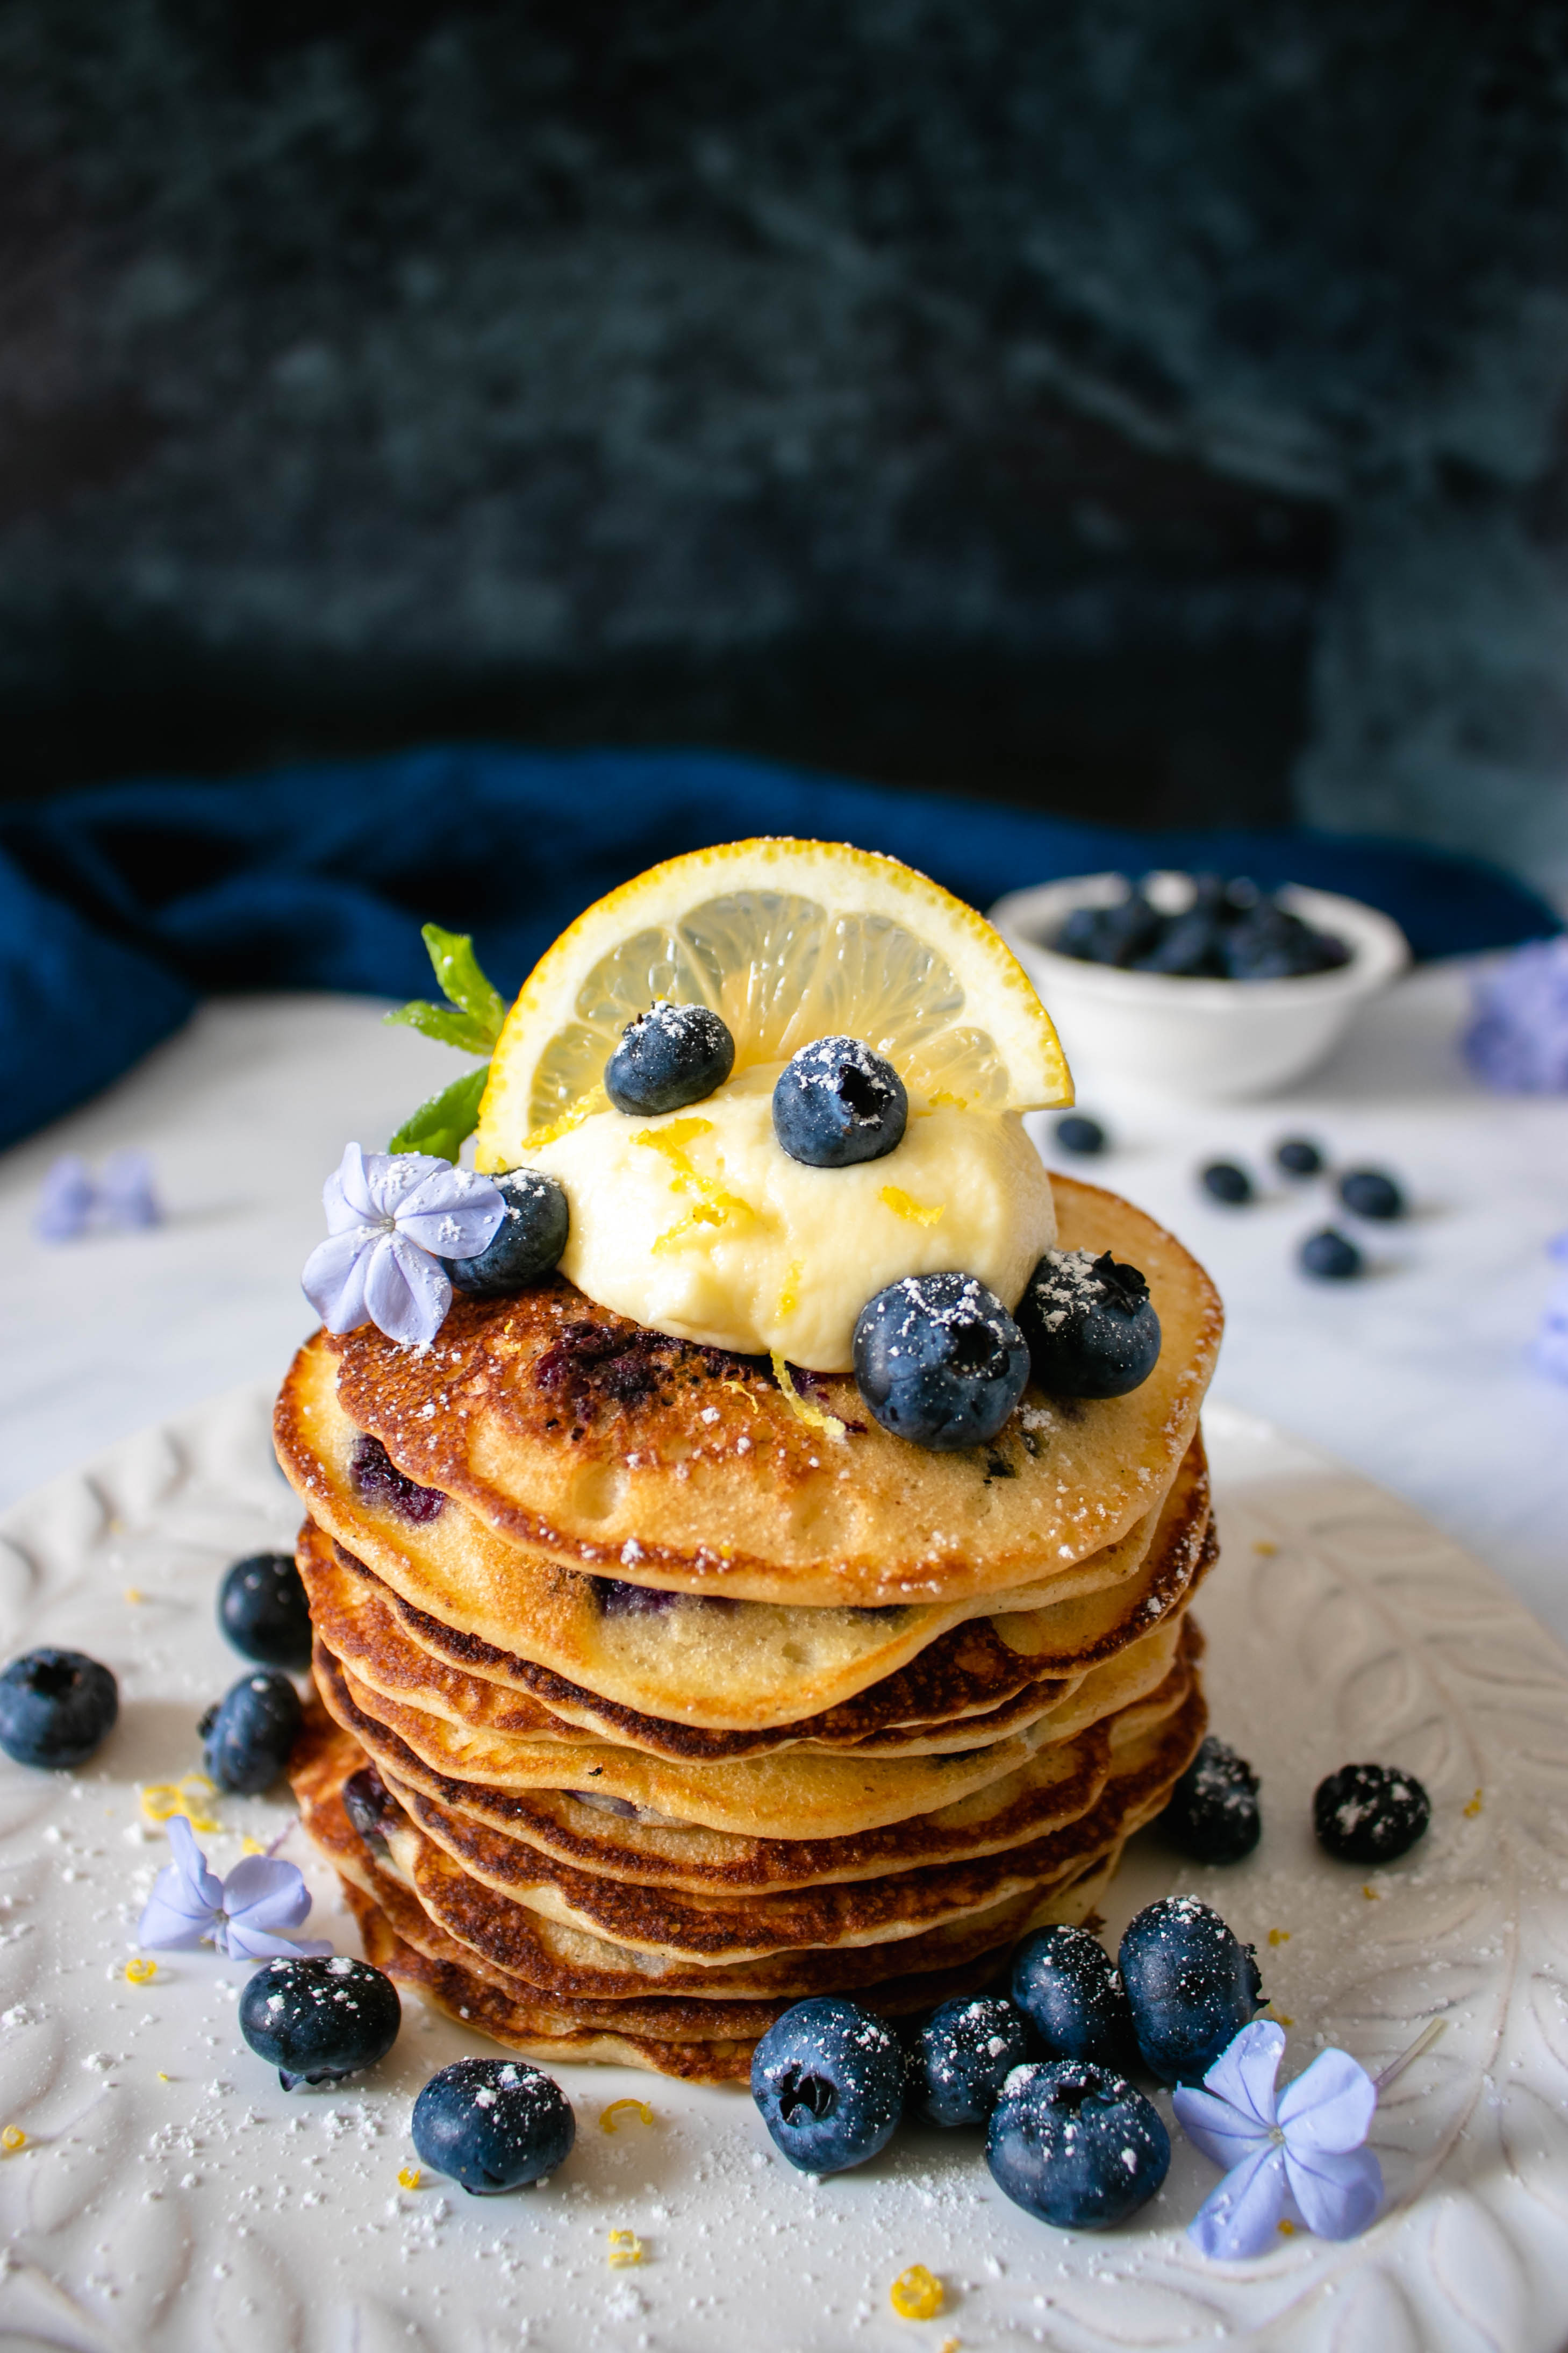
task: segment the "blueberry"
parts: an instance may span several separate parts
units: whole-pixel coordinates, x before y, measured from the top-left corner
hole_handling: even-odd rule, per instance
[[[991,1441],[1011,1416],[1028,1380],[1029,1353],[1017,1325],[994,1294],[972,1276],[945,1272],[904,1277],[878,1293],[860,1313],[853,1335],[855,1368],[859,1390],[874,1418],[892,1434],[934,1451],[952,1451]]]
[[[378,1439],[362,1432],[354,1441],[349,1462],[350,1481],[360,1499],[368,1504],[387,1509],[416,1525],[426,1524],[439,1515],[448,1500],[443,1491],[422,1487],[397,1468]]]
[[[1153,1369],[1161,1352],[1161,1326],[1142,1272],[1103,1253],[1050,1250],[1037,1262],[1016,1309],[1016,1322],[1029,1350],[1035,1380],[1048,1394],[1092,1398],[1118,1397],[1139,1387]]]
[[[1251,1179],[1244,1169],[1233,1163],[1217,1162],[1206,1165],[1201,1171],[1201,1181],[1205,1190],[1216,1200],[1234,1206],[1248,1202],[1253,1198],[1254,1189]]]
[[[1016,1948],[1012,1964],[1011,1989],[1014,2001],[1032,2024],[1048,2057],[1092,2063],[1115,2069],[1131,2063],[1136,2054],[1130,2006],[1118,1972],[1098,1938],[1081,1926],[1056,1925],[1035,1931]]]
[[[1259,1780],[1247,1763],[1225,1743],[1211,1736],[1205,1738],[1195,1757],[1175,1784],[1160,1822],[1167,1836],[1188,1856],[1202,1862],[1224,1864],[1239,1861],[1257,1847],[1262,1831],[1258,1799]]]
[[[220,1788],[237,1794],[257,1794],[268,1788],[282,1771],[300,1728],[302,1712],[298,1690],[286,1674],[277,1671],[244,1675],[201,1720],[198,1729],[203,1739],[205,1769]]]
[[[712,1094],[730,1076],[734,1061],[734,1040],[721,1018],[705,1007],[679,1005],[661,1000],[629,1023],[604,1067],[604,1083],[611,1102],[620,1112],[636,1116],[658,1115],[682,1108]]]
[[[1385,1173],[1373,1169],[1357,1169],[1345,1172],[1338,1180],[1338,1193],[1345,1207],[1358,1216],[1379,1222],[1394,1219],[1405,1214],[1406,1206],[1403,1192],[1395,1181]]]
[[[261,1965],[245,1985],[238,2006],[239,2029],[253,2052],[278,2068],[282,2087],[329,2083],[374,2065],[395,2042],[401,2022],[400,1999],[391,1978],[367,1963],[344,1956],[273,1959]]]
[[[555,2172],[571,2152],[575,2139],[575,2118],[568,2098],[551,2076],[521,2060],[470,2058],[450,2063],[427,2081],[415,2104],[411,2132],[418,2157],[434,2170],[458,2180],[471,2195],[493,2195],[521,2188]]]
[[[292,1556],[283,1553],[260,1553],[238,1560],[226,1571],[219,1589],[217,1609],[219,1629],[237,1651],[262,1664],[300,1671],[310,1663],[311,1632],[305,1588]]]
[[[1298,1256],[1302,1271],[1319,1280],[1338,1281],[1352,1279],[1363,1271],[1364,1262],[1362,1251],[1354,1242],[1333,1228],[1325,1228],[1307,1237],[1300,1246]]]
[[[1221,932],[1210,911],[1195,907],[1166,922],[1160,940],[1135,959],[1133,969],[1184,977],[1223,977],[1226,974]]]
[[[569,1230],[569,1209],[565,1190],[554,1178],[540,1171],[521,1167],[492,1177],[506,1207],[500,1229],[483,1250],[470,1258],[442,1261],[456,1290],[484,1296],[500,1295],[522,1289],[552,1271],[564,1250]]]
[[[1293,1137],[1281,1140],[1276,1146],[1274,1156],[1277,1164],[1283,1173],[1293,1177],[1309,1177],[1320,1174],[1324,1166],[1324,1156],[1319,1146],[1309,1139]]]
[[[991,2114],[1006,2075],[1027,2056],[1027,2022],[1013,2003],[1001,1996],[980,1996],[944,2001],[919,2031],[910,2059],[910,2090],[918,2113],[943,2128],[984,2123]]]
[[[1123,1934],[1119,1957],[1140,2053],[1152,2071],[1166,2082],[1196,2083],[1261,2005],[1261,1985],[1251,1947],[1242,1946],[1218,1914],[1192,1896],[1161,1898],[1137,1914]]]
[[[1059,1149],[1079,1156],[1091,1156],[1099,1155],[1106,1149],[1108,1138],[1101,1123],[1081,1113],[1070,1113],[1058,1120],[1053,1130],[1054,1142]]]
[[[820,2175],[844,2170],[871,2159],[887,2144],[900,2119],[905,2094],[905,2058],[896,2036],[881,2020],[849,1999],[822,1996],[795,2003],[763,2034],[753,2053],[751,2091],[776,2147],[799,2169]]]
[[[0,1747],[16,1763],[43,1767],[71,1767],[83,1762],[98,1749],[118,1719],[117,1681],[109,1669],[81,1652],[45,1646],[11,1661],[0,1673]]]
[[[1313,1824],[1320,1844],[1339,1859],[1363,1864],[1392,1861],[1406,1852],[1425,1833],[1430,1821],[1430,1800],[1422,1784],[1413,1776],[1391,1767],[1372,1763],[1348,1765],[1325,1778],[1317,1788],[1313,1800]]]
[[[1066,2060],[1017,2067],[1008,2078],[990,2119],[985,2153],[993,2177],[1008,2198],[1040,2219],[1064,2229],[1104,2229],[1121,2221],[1155,2194],[1166,2176],[1172,2149],[1165,2126],[1148,2098],[1118,2073],[1083,2061]]]
[[[907,1092],[896,1069],[860,1040],[840,1035],[816,1039],[795,1054],[775,1084],[771,1106],[775,1135],[783,1150],[798,1163],[820,1168],[838,1168],[882,1158],[894,1150],[904,1135],[908,1114]]]

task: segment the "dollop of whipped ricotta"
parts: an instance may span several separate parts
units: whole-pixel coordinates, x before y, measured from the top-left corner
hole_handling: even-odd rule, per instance
[[[782,1065],[752,1066],[689,1109],[650,1118],[597,1110],[527,1154],[527,1163],[556,1177],[569,1197],[571,1227],[561,1271],[593,1301],[649,1327],[743,1354],[772,1354],[824,1373],[853,1370],[853,1331],[861,1309],[879,1290],[905,1274],[955,1271],[976,1276],[1013,1309],[1039,1258],[1057,1240],[1050,1180],[1016,1113],[912,1104],[905,1137],[887,1157],[837,1170],[807,1166],[785,1155],[773,1133],[771,1097]]]

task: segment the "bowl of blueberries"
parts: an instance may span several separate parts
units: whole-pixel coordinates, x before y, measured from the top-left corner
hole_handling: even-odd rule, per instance
[[[1246,878],[1160,871],[1136,881],[1117,872],[1078,877],[1007,894],[989,911],[1052,1013],[1069,1061],[1079,1074],[1201,1099],[1233,1100],[1268,1093],[1290,1083],[1330,1052],[1358,1009],[1387,986],[1409,961],[1400,929],[1380,911],[1348,898],[1292,884],[1268,892]]]

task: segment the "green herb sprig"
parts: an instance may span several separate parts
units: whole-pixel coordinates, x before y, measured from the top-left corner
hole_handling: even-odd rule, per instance
[[[485,1059],[481,1066],[469,1071],[422,1103],[400,1126],[390,1141],[390,1152],[424,1152],[456,1162],[463,1142],[476,1127],[492,1056],[508,1008],[477,962],[470,935],[451,934],[430,923],[422,927],[422,936],[447,1004],[415,999],[384,1018],[389,1023],[411,1027],[424,1035]]]

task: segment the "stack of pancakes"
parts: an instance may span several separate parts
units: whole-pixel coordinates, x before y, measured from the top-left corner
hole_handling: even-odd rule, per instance
[[[938,1455],[890,1437],[868,1419],[850,1379],[795,1373],[795,1398],[763,1365],[648,1331],[597,1307],[561,1279],[502,1300],[457,1299],[432,1348],[402,1352],[370,1326],[301,1349],[278,1403],[278,1451],[309,1512],[298,1555],[310,1601],[319,1696],[290,1770],[309,1831],[341,1874],[374,1962],[531,2058],[617,2061],[703,2081],[746,2076],[753,2042],[793,2000],[842,1990],[894,2017],[993,1982],[1026,1927],[1089,1915],[1130,1833],[1160,1810],[1205,1729],[1188,1598],[1215,1555],[1197,1414],[1219,1339],[1219,1304],[1203,1272],[1166,1233],[1111,1194],[1056,1178],[1061,1248],[1110,1250],[1147,1275],[1165,1335],[1155,1373],[1129,1397],[1093,1402],[1026,1396],[992,1447]]]

